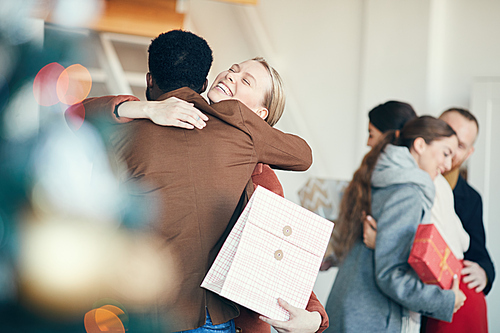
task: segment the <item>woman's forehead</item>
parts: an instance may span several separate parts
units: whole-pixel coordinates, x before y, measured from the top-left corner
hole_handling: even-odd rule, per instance
[[[447,137],[443,137],[437,138],[431,142],[431,145],[444,147],[442,146],[453,148],[457,146],[458,146],[458,139],[456,135],[454,135]]]
[[[264,65],[258,61],[254,60],[247,60],[237,65],[241,71],[253,76],[259,85],[263,86],[263,88],[271,88],[271,77],[268,71]]]

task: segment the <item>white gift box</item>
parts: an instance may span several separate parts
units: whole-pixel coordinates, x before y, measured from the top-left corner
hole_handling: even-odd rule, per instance
[[[289,319],[289,313],[277,304],[277,299],[281,298],[296,307],[305,309],[309,299],[326,249],[333,229],[333,223],[292,202],[285,199],[264,188],[259,186],[254,193],[228,237],[201,285],[201,286],[269,318],[285,321]]]

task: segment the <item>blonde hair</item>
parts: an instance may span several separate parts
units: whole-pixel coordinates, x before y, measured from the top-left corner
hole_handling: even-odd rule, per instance
[[[264,98],[264,105],[268,110],[268,115],[266,121],[270,126],[274,126],[279,120],[283,114],[286,100],[284,90],[283,83],[281,77],[277,71],[271,66],[268,63],[263,57],[257,57],[252,59],[262,64],[266,68],[270,75],[272,84],[271,91],[267,92]]]

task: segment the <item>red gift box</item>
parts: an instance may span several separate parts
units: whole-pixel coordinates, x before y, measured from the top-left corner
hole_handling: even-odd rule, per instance
[[[438,231],[434,224],[422,224],[418,226],[408,261],[423,282],[429,284],[436,284],[445,289],[449,289],[452,287],[454,274],[460,277],[460,272],[463,266],[461,262],[454,255]]]

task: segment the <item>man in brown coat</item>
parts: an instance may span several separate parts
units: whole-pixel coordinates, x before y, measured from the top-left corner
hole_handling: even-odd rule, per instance
[[[209,105],[198,93],[202,91],[205,81],[198,80],[197,84],[189,84],[190,66],[191,59],[199,59],[201,53],[199,48],[209,48],[205,41],[197,36],[183,47],[183,39],[193,34],[178,31],[160,35],[150,46],[147,97],[151,100],[163,100],[174,96],[192,103],[211,118],[203,130],[188,130],[179,128],[158,126],[147,120],[137,120],[116,126],[118,130],[113,136],[113,145],[118,156],[125,161],[128,170],[125,180],[134,195],[142,198],[150,211],[155,211],[150,230],[162,240],[159,251],[165,248],[172,255],[179,280],[175,287],[179,291],[174,298],[158,298],[155,311],[163,329],[170,331],[191,330],[204,325],[208,312],[213,325],[225,323],[238,316],[239,312],[237,305],[199,287],[226,237],[253,190],[252,184],[248,185],[255,166],[260,162],[282,169],[305,171],[312,163],[311,150],[305,141],[298,137],[272,128],[257,115],[238,101],[230,100]],[[107,109],[129,99],[125,97],[105,97],[86,100],[84,104],[89,121],[93,118],[91,110]],[[154,70],[159,60],[155,57],[160,46],[162,57],[161,62],[165,67],[174,66],[171,73],[185,73],[174,79],[169,75],[161,76],[166,70]],[[169,54],[164,45],[175,45],[175,49]],[[208,73],[209,65],[203,73],[203,79]],[[207,45],[193,47],[198,43]]]

